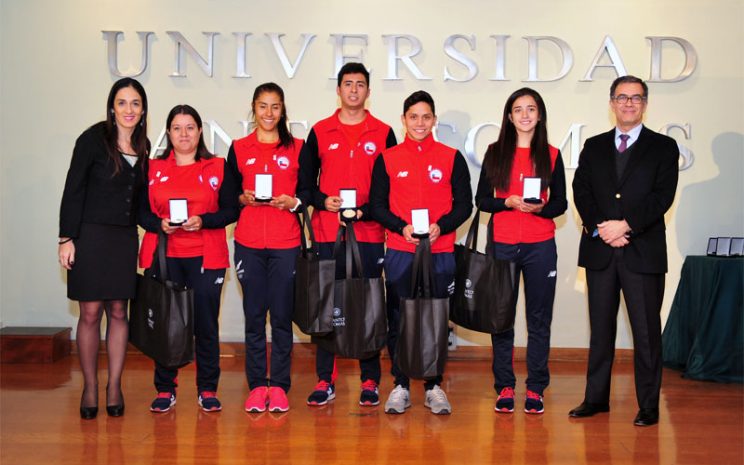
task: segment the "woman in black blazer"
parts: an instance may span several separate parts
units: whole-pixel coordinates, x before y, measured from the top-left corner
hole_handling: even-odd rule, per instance
[[[128,339],[127,300],[135,297],[138,242],[136,215],[137,195],[144,180],[150,144],[146,135],[147,97],[141,84],[132,78],[123,78],[113,84],[108,97],[105,120],[87,129],[76,141],[61,203],[58,253],[60,264],[68,270],[67,291],[68,298],[79,301],[80,311],[76,337],[84,385],[80,407],[81,419],[93,419],[97,416],[98,394],[97,367],[101,320],[105,311],[107,319],[106,341],[108,357],[108,380],[106,394],[107,413],[111,416],[121,416],[125,410],[121,388],[121,378]]]

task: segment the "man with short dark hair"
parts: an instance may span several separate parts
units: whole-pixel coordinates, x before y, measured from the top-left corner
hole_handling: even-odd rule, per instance
[[[402,414],[411,406],[410,393],[410,379],[397,364],[396,346],[398,341],[401,317],[400,300],[414,298],[418,290],[411,287],[414,256],[422,235],[428,237],[431,247],[432,298],[445,298],[451,296],[454,288],[455,265],[454,248],[456,229],[468,219],[472,210],[472,195],[469,170],[464,157],[459,151],[435,140],[433,133],[437,120],[433,98],[426,91],[416,91],[404,100],[401,121],[407,132],[402,143],[383,152],[376,162],[373,170],[370,203],[372,215],[387,229],[385,264],[388,322],[388,348],[395,385],[384,406],[385,412],[391,414]],[[424,404],[433,414],[448,415],[453,411],[445,392],[441,387],[443,378],[441,374],[424,380]],[[424,223],[415,228],[414,211],[425,209]]]
[[[618,311],[621,290],[625,300],[633,336],[636,397],[640,408],[633,424],[639,426],[649,426],[657,423],[662,370],[660,314],[667,263],[664,214],[671,207],[677,186],[679,149],[673,139],[648,129],[642,123],[648,97],[648,88],[642,80],[633,76],[622,76],[613,81],[610,93],[610,106],[616,118],[616,127],[608,132],[588,139],[583,148],[573,182],[574,201],[583,223],[578,262],[586,271],[591,334],[586,389],[583,403],[568,413],[572,417],[586,417],[609,410],[610,382],[614,353]]]
[[[364,107],[369,95],[369,73],[362,63],[346,63],[339,71],[337,79],[337,94],[342,105],[333,115],[315,124],[311,130],[300,154],[300,175],[298,189],[314,208],[312,225],[318,245],[321,259],[332,259],[335,239],[340,226],[339,213],[342,203],[340,189],[356,189],[357,219],[352,226],[359,244],[364,278],[376,278],[382,275],[384,251],[384,231],[381,225],[373,221],[369,211],[368,202],[372,171],[375,160],[385,148],[394,146],[397,142],[393,131],[389,126],[372,116]],[[313,406],[324,405],[335,398],[335,356],[317,345],[316,370],[319,380],[313,392],[308,396],[307,404]],[[379,353],[369,359],[360,360],[361,382],[360,406],[379,405],[378,387],[381,375]],[[337,277],[343,277],[342,270],[337,269]]]

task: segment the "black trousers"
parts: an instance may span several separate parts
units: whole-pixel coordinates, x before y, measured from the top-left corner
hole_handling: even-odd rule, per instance
[[[293,346],[292,315],[294,304],[294,277],[296,260],[299,253],[299,248],[279,249],[260,249],[245,247],[235,241],[234,257],[236,273],[242,289],[245,324],[245,372],[250,389],[265,386],[279,386],[287,393],[290,388],[291,351]],[[272,347],[270,357],[270,368],[267,369],[267,347],[266,322],[267,312],[270,317]]]
[[[557,256],[555,240],[552,238],[543,242],[511,244],[493,242],[492,252],[495,258],[510,260],[516,263],[518,278],[520,274],[524,280],[525,308],[528,337],[527,348],[527,376],[526,383],[527,389],[542,395],[549,384],[550,378],[548,363],[550,347],[551,326],[557,275]],[[498,393],[505,387],[515,388],[516,380],[513,367],[514,329],[492,335],[494,387]]]
[[[202,269],[202,257],[184,258],[175,258],[167,257],[166,263],[170,280],[180,283],[194,289],[194,316],[195,354],[197,374],[196,381],[198,392],[207,391],[217,391],[220,374],[219,357],[220,353],[219,344],[219,313],[221,294],[226,269]],[[176,393],[178,369],[168,368],[156,364],[154,378],[154,383],[158,392],[167,392]],[[159,276],[156,263],[153,268]]]
[[[384,247],[383,243],[374,243],[358,242],[363,270],[362,276],[369,278],[377,278],[381,276],[383,269]],[[334,376],[335,354],[316,346],[316,372],[318,379],[331,383],[335,382]],[[361,381],[372,380],[379,384],[381,377],[380,353],[372,357],[359,361]],[[319,243],[319,254],[321,259],[332,259],[334,243]],[[336,279],[342,279],[345,275],[344,265],[345,242],[340,248],[341,259],[337,260]]]
[[[614,252],[608,267],[602,270],[586,270],[588,290],[590,324],[591,332],[585,401],[598,404],[609,404],[611,372],[614,357],[618,310],[621,290],[625,301],[633,337],[636,398],[640,408],[658,408],[662,374],[662,354],[660,313],[664,290],[665,275],[660,273],[647,274],[634,272],[628,269],[623,260],[623,248],[618,248]]]

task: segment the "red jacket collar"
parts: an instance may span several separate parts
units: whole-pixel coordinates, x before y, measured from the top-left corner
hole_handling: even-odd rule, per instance
[[[432,134],[429,134],[424,140],[419,142],[412,139],[406,134],[403,143],[406,148],[414,153],[425,152],[429,151],[433,147],[436,142]]]
[[[363,133],[372,129],[375,125],[375,118],[371,115],[369,111],[365,109],[365,119],[360,123],[364,125]],[[331,118],[332,123],[329,129],[332,130],[341,130],[341,125],[343,124],[340,120],[339,115],[342,108],[337,108]]]

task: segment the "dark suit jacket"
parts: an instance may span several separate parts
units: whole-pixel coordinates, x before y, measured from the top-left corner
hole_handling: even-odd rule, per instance
[[[614,249],[599,238],[592,235],[598,224],[606,220],[626,220],[632,230],[628,245],[624,247],[624,263],[632,271],[640,273],[665,273],[667,269],[667,258],[664,215],[673,202],[678,180],[678,165],[679,151],[676,143],[673,139],[650,130],[644,126],[633,148],[622,177],[618,179],[615,162],[614,129],[586,140],[573,181],[574,202],[583,222],[583,228],[579,252],[579,266],[595,270],[605,269],[609,262]]]
[[[60,222],[59,237],[78,237],[81,223],[107,224],[125,226],[136,225],[137,196],[144,181],[146,172],[142,168],[143,161],[138,161],[133,168],[126,160],[121,159],[121,170],[114,176],[114,165],[107,152],[104,143],[104,123],[100,122],[86,130],[76,141],[69,170],[68,171],[60,209]]]

